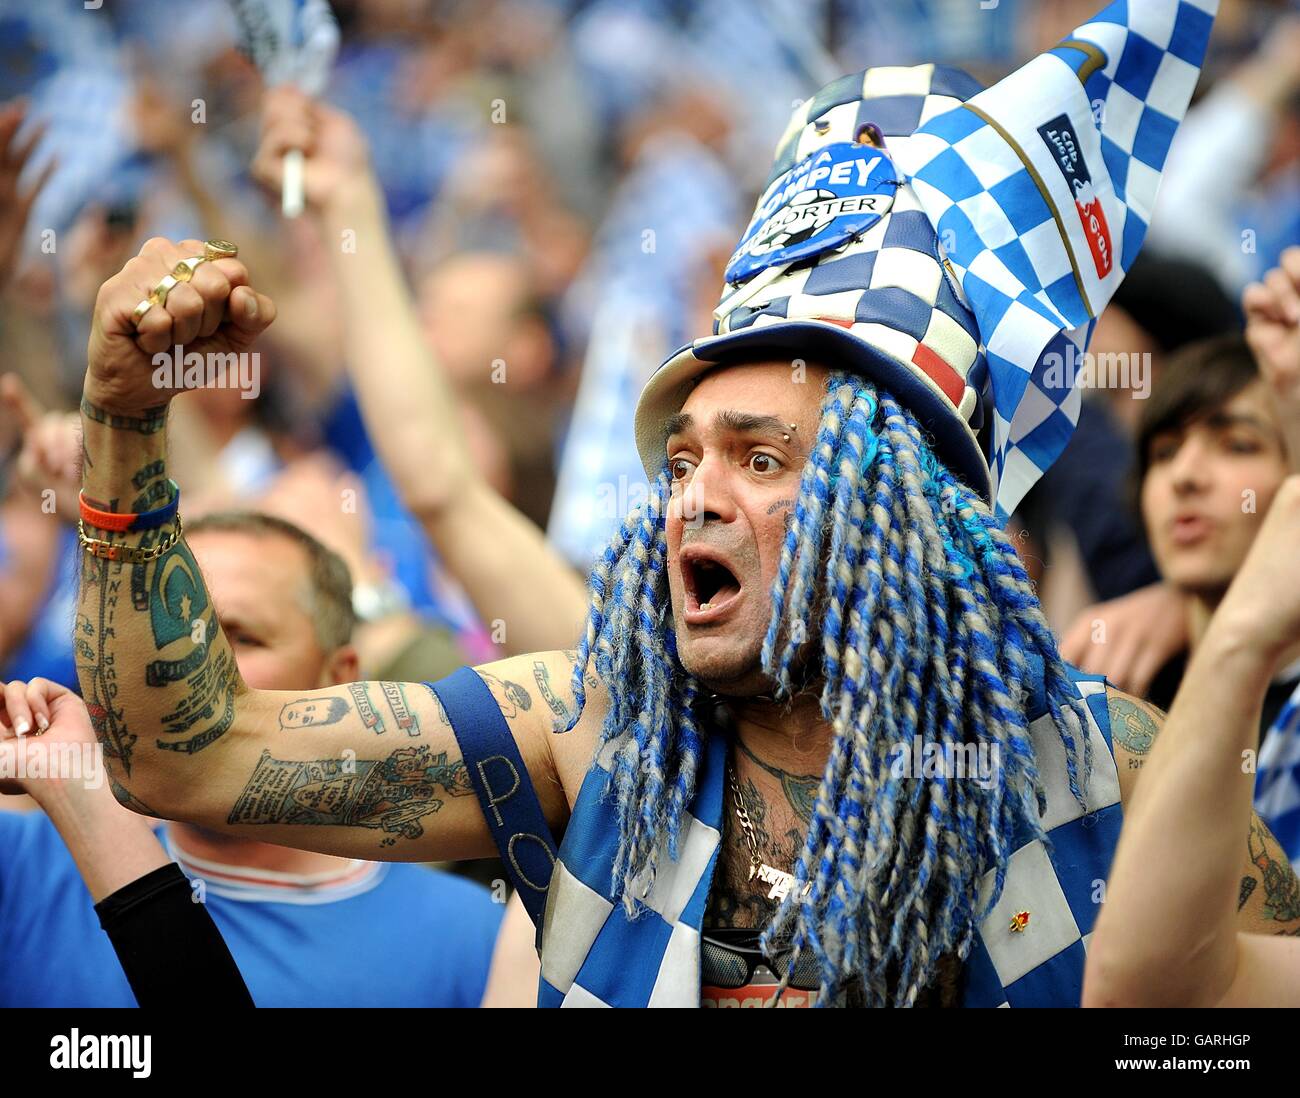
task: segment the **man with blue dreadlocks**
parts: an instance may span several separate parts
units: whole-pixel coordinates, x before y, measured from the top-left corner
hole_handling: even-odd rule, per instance
[[[420,860],[500,855],[539,931],[542,1005],[1078,1005],[1087,946],[1129,793],[1161,720],[1157,712],[1063,665],[1003,519],[1067,442],[1080,405],[1070,366],[1142,242],[1168,144],[1191,95],[1212,21],[1214,0],[1138,0],[1112,5],[1059,46],[984,92],[964,74],[938,68],[871,69],[831,84],[796,110],[757,210],[729,265],[714,332],[673,356],[649,381],[636,408],[636,436],[651,488],[592,571],[589,614],[575,651],[534,654],[461,671],[435,684],[357,683],[297,695],[253,690],[242,682],[183,534],[165,460],[165,399],[150,382],[149,355],[181,343],[201,353],[244,352],[275,314],[227,243],[153,240],[99,293],[83,405],[86,453],[79,673],[118,790],[131,807],[229,832],[340,855]],[[1284,933],[1300,929],[1296,882],[1275,844],[1252,848],[1242,836],[1243,871],[1264,886],[1243,892],[1240,929]],[[310,725],[279,719],[316,701]]]

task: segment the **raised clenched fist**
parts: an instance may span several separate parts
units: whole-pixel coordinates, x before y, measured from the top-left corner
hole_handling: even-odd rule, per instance
[[[84,392],[87,400],[110,413],[132,417],[167,403],[181,389],[158,384],[157,379],[176,376],[171,372],[159,372],[155,354],[174,355],[177,346],[203,356],[248,353],[259,335],[275,319],[275,303],[249,286],[248,272],[238,259],[215,259],[194,266],[191,278],[172,287],[163,305],[152,305],[136,325],[132,315],[138,305],[165,277],[174,273],[182,262],[204,255],[204,242],[195,240],[175,242],[154,237],[115,275],[102,285],[95,303]]]

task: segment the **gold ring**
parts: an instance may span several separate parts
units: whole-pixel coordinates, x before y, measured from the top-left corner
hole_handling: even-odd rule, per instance
[[[203,256],[193,256],[180,261],[173,269],[171,275],[181,282],[189,282],[200,264],[209,261]]]
[[[149,297],[145,297],[134,309],[132,315],[132,323],[137,328],[150,308],[152,308],[154,303]]]
[[[180,280],[171,275],[167,275],[158,283],[150,293],[149,298],[155,305],[164,306],[169,293],[176,286],[180,284]]]
[[[204,257],[209,260],[238,257],[238,246],[228,240],[218,239],[210,239],[204,243]]]

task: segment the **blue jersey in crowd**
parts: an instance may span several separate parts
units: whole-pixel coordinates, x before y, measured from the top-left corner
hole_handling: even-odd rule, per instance
[[[204,900],[259,1007],[477,1007],[481,999],[504,906],[493,902],[486,889],[465,879],[410,864],[357,862],[321,880],[182,858],[168,845],[189,876],[203,880]],[[0,1007],[130,1007],[136,1002],[74,863],[56,830],[42,812],[0,812]]]

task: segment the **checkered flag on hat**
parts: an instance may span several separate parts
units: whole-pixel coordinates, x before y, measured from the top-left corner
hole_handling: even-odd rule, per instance
[[[1192,96],[1217,0],[1118,0],[1060,44],[985,91],[964,73],[934,65],[873,68],[835,80],[797,108],[776,150],[772,173],[728,267],[712,333],[680,349],[649,379],[638,402],[634,429],[643,464],[652,478],[663,462],[663,427],[704,371],[737,357],[822,361],[862,375],[885,388],[917,417],[950,470],[989,501],[1003,521],[1064,448],[1077,423],[1081,395],[1075,385],[1093,326],[1143,243],[1170,142]]]
[[[1074,384],[1096,318],[1111,298],[1138,252],[1148,228],[1169,146],[1197,83],[1218,0],[1117,0],[1056,47],[955,108],[923,121],[913,135],[888,146],[929,218],[978,324],[987,369],[984,398],[992,403],[994,502],[1003,519],[1063,450],[1077,422],[1080,396]]]

